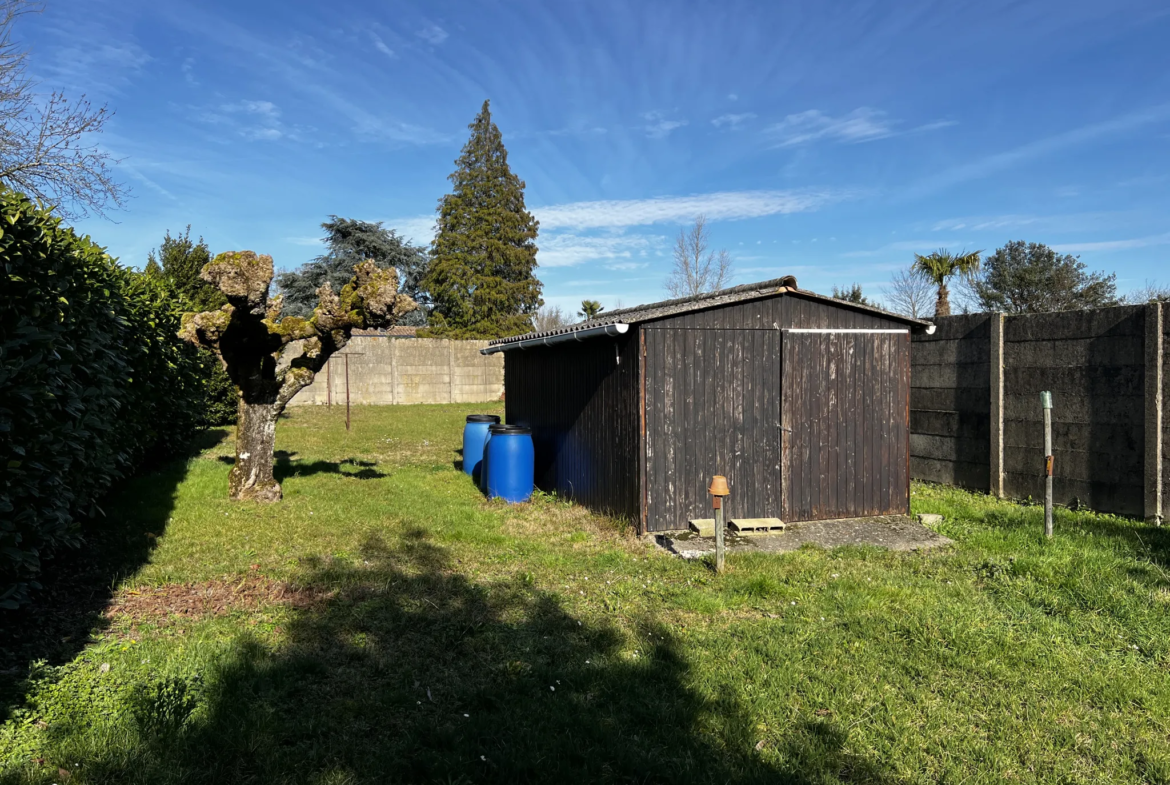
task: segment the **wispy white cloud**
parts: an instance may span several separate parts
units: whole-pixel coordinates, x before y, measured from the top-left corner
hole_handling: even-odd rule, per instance
[[[377,33],[370,32],[370,36],[376,49],[391,58],[397,59],[396,54]]]
[[[46,82],[54,88],[64,88],[72,92],[83,93],[103,92],[116,93],[153,58],[133,40],[118,40],[103,30],[76,29],[67,26],[54,31],[62,43],[51,50],[51,54],[38,69],[42,71]]]
[[[1170,232],[1146,237],[1107,241],[1060,244],[1052,245],[1053,249],[1062,253],[1070,253],[1121,250],[1140,248],[1170,244]]]
[[[544,135],[552,137],[565,136],[599,136],[607,133],[607,128],[598,126],[592,126],[590,127],[569,127],[534,133],[535,136]],[[519,134],[514,134],[514,136],[519,136]]]
[[[961,241],[941,241],[936,238],[928,239],[899,241],[883,245],[879,248],[871,250],[854,251],[842,253],[841,257],[852,258],[857,258],[879,256],[900,252],[926,253],[944,247],[953,249],[964,245]]]
[[[181,65],[181,71],[187,84],[191,86],[199,86],[199,82],[194,75],[194,71],[195,59],[192,57],[187,57]]]
[[[221,109],[226,112],[233,113],[243,113],[261,116],[266,118],[275,119],[280,116],[280,110],[275,104],[269,101],[245,100],[235,102],[222,105]]]
[[[827,140],[854,143],[876,140],[890,135],[895,132],[884,111],[863,107],[839,117],[832,117],[818,110],[810,110],[787,116],[784,120],[769,127],[765,132],[774,139],[777,146],[786,147],[822,140]]]
[[[711,121],[713,125],[719,128],[726,126],[731,130],[737,130],[741,128],[742,124],[749,120],[757,118],[757,114],[748,112],[749,113],[731,114],[725,114],[715,118]]]
[[[1009,214],[1000,216],[960,218],[937,221],[932,227],[932,231],[956,231],[965,229],[971,231],[985,231],[997,229],[1025,227],[1034,225],[1042,219],[1038,216]]]
[[[686,223],[701,213],[711,220],[738,220],[812,211],[832,202],[847,198],[852,194],[842,191],[791,191],[760,190],[709,193],[685,196],[672,196],[643,199],[577,202],[532,209],[544,229],[568,229],[613,228],[666,223]]]
[[[440,45],[449,37],[449,33],[441,27],[432,23],[428,23],[414,34],[419,38],[434,46]]]
[[[544,236],[539,240],[538,263],[544,267],[568,267],[590,262],[598,262],[608,260],[630,260],[641,252],[666,245],[666,238],[659,236],[628,235],[584,236],[572,234],[554,234]],[[629,261],[609,262],[606,267],[613,270],[627,270],[636,269],[647,264]]]
[[[315,237],[285,237],[284,240],[291,244],[301,246],[317,246],[323,244],[321,238]]]
[[[387,228],[394,230],[416,244],[429,244],[434,237],[436,219],[434,214],[390,219],[384,223]]]
[[[303,35],[287,45],[257,34],[250,29],[233,23],[221,15],[212,15],[193,5],[184,6],[179,17],[186,32],[198,34],[214,42],[219,50],[233,52],[273,71],[290,87],[301,94],[318,112],[331,114],[345,121],[349,131],[361,139],[400,144],[428,145],[450,141],[450,135],[395,118],[383,106],[348,99],[345,92],[337,89],[337,84],[348,78],[345,73],[331,68],[329,53]]]
[[[592,262],[604,263],[609,270],[622,271],[638,269],[648,264],[637,259],[660,254],[667,245],[667,238],[661,235],[625,234],[620,231],[626,228],[659,224],[681,224],[693,220],[696,215],[703,214],[711,221],[731,221],[810,211],[852,195],[845,192],[813,191],[743,191],[645,199],[580,202],[530,208],[540,223],[538,262],[545,267],[567,267]],[[436,219],[431,215],[389,219],[385,224],[417,243],[428,243],[433,237]],[[599,235],[581,234],[597,230],[611,230]]]
[[[1124,211],[1100,211],[1094,212],[1060,213],[1051,215],[1017,214],[960,217],[937,221],[929,228],[936,232],[954,232],[964,230],[970,232],[995,231],[1019,229],[1040,230],[1055,232],[1115,231],[1132,224],[1141,215]]]
[[[729,100],[733,101],[737,101],[739,96],[735,93],[729,93],[727,97]]]
[[[940,120],[923,124],[914,128],[910,129],[909,133],[923,133],[942,129],[958,125],[958,121],[950,120]]]
[[[688,125],[687,120],[682,120],[668,119],[659,111],[645,113],[643,117],[648,123],[644,126],[644,130],[649,138],[656,139],[666,138],[673,130]]]
[[[1111,120],[1084,126],[1038,140],[1007,151],[982,158],[947,170],[923,180],[909,191],[909,196],[919,196],[969,181],[983,178],[1040,157],[1085,144],[1101,138],[1125,133],[1141,127],[1170,119],[1170,104],[1163,104],[1120,116]]]
[[[204,121],[233,127],[238,135],[250,141],[276,141],[288,135],[282,122],[280,109],[273,102],[261,100],[242,100],[221,105],[216,112],[204,113],[200,115]]]
[[[884,111],[866,107],[862,107],[840,117],[833,117],[818,110],[810,110],[787,116],[784,120],[767,128],[764,133],[772,138],[778,147],[790,147],[820,141],[833,141],[849,144],[862,143],[895,136],[930,132],[957,125],[957,121],[951,120],[932,121],[912,128],[899,128],[899,123],[890,119]]]

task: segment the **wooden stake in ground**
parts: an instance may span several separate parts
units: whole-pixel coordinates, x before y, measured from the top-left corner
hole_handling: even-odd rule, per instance
[[[345,376],[346,398],[346,429],[348,432],[351,428],[351,413],[350,390],[350,382],[348,357],[355,354],[365,354],[361,352],[345,352],[341,354],[345,357]]]
[[[1053,459],[1052,436],[1052,393],[1044,390],[1041,394],[1041,401],[1044,414],[1045,462],[1045,509],[1044,513],[1045,531],[1045,537],[1051,539],[1053,535]]]
[[[725,476],[715,475],[712,480],[709,490],[713,497],[713,504],[715,520],[716,560],[716,573],[722,573],[724,569],[725,557],[724,528],[724,515],[722,503],[723,497],[729,495],[729,487]]]

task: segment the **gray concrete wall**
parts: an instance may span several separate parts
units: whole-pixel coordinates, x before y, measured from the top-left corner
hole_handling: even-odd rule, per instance
[[[478,352],[489,342],[355,336],[341,353],[331,358],[326,369],[322,370],[311,385],[303,390],[291,401],[291,405],[327,404],[332,390],[332,403],[344,405],[346,390],[346,358],[348,354],[350,399],[352,404],[393,404],[483,402],[499,400],[503,392],[503,354],[484,356]]]
[[[939,318],[935,335],[914,334],[912,352],[911,473],[914,478],[978,489],[1013,498],[1044,497],[1043,413],[1038,394],[1045,389],[1053,393],[1054,499],[1058,504],[1079,503],[1100,511],[1150,518],[1163,514],[1170,485],[1170,459],[1163,446],[1170,437],[1166,406],[1170,400],[1169,357],[1155,339],[1160,319],[1163,335],[1170,334],[1156,306],[1132,306],[1077,312],[1012,316],[985,314]],[[993,323],[1002,318],[1000,336]],[[1162,496],[1150,491],[1162,485]],[[1159,382],[1165,394],[1157,399]]]

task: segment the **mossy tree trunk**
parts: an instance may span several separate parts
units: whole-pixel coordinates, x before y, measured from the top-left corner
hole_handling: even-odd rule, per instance
[[[232,499],[268,502],[280,500],[282,494],[281,488],[274,476],[275,416],[273,403],[250,403],[240,398],[237,428],[235,462],[229,477],[229,494]]]
[[[246,251],[221,254],[204,267],[200,277],[218,287],[226,296],[229,304],[216,311],[184,314],[180,337],[216,352],[240,394],[238,415],[235,464],[229,476],[229,493],[232,499],[271,502],[281,499],[281,488],[273,472],[276,421],[293,396],[310,384],[331,355],[345,347],[353,329],[394,325],[402,315],[418,308],[412,299],[398,293],[398,277],[395,268],[379,269],[370,261],[355,266],[355,275],[338,296],[327,282],[318,291],[320,303],[309,319],[293,317],[280,318],[281,298],[267,299],[274,271],[272,258]],[[278,362],[286,346],[293,341],[301,341],[301,354],[286,364]]]

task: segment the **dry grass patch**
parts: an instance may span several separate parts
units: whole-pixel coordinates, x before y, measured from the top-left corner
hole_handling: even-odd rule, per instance
[[[160,627],[229,615],[238,612],[252,612],[277,605],[307,611],[328,599],[328,595],[320,591],[299,587],[258,574],[253,574],[240,579],[179,583],[125,590],[117,595],[103,615],[112,622],[136,626],[147,623]]]

